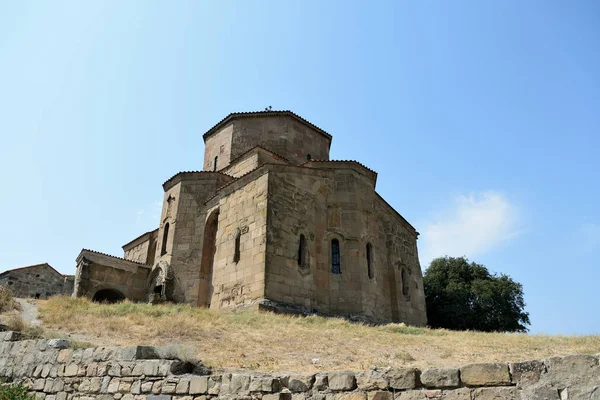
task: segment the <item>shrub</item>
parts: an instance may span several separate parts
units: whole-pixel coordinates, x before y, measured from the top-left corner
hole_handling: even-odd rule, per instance
[[[0,285],[0,313],[10,311],[15,309],[19,309],[19,304],[15,299],[12,291],[6,287]]]
[[[8,385],[4,385],[0,386],[0,400],[33,400],[34,398],[33,396],[28,394],[28,390],[24,386],[13,384]]]

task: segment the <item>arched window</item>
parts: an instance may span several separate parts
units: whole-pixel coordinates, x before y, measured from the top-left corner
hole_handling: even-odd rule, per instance
[[[402,288],[402,292],[404,296],[408,296],[409,294],[409,283],[407,278],[405,269],[403,267],[401,271]]]
[[[218,157],[219,156],[215,156],[214,158],[214,162],[213,171],[217,171]]]
[[[298,250],[297,259],[298,266],[303,267],[306,265],[306,241],[305,236],[301,233],[300,238]]]
[[[167,252],[166,247],[167,249],[167,242],[169,231],[169,223],[166,223],[164,227],[162,243],[161,248],[161,256],[166,254]]]
[[[310,154],[307,154],[306,158],[308,162],[309,161],[312,159]]]
[[[333,239],[331,242],[331,252],[332,274],[341,274],[340,251],[340,247],[338,239]]]
[[[236,263],[240,261],[240,248],[241,242],[241,231],[238,229],[236,233],[235,241],[235,245],[233,262]]]
[[[373,262],[372,247],[371,243],[367,243],[366,248],[367,269],[368,274],[368,278],[371,279],[373,278],[373,268],[372,264]]]

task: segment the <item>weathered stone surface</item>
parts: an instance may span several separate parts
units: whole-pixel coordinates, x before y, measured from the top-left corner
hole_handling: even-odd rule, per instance
[[[122,350],[122,359],[128,361],[135,360],[139,360],[156,359],[160,358],[157,349],[153,346],[130,346]]]
[[[208,378],[207,376],[203,376],[198,378],[194,378],[190,380],[189,394],[193,395],[198,394],[206,394],[208,391]]]
[[[314,382],[315,382],[315,374],[291,374],[288,378],[287,386],[291,392],[305,392],[311,390]]]
[[[62,294],[71,295],[73,288],[73,276],[64,276],[59,273],[48,264],[45,263],[12,270],[4,272],[0,278],[0,285],[7,287],[14,293],[16,297],[27,298],[46,298],[53,295]]]
[[[465,366],[460,369],[460,378],[463,384],[470,386],[485,386],[506,385],[511,384],[508,366],[507,364],[499,363],[490,363],[488,364],[472,364]]]
[[[471,400],[471,392],[472,390],[468,388],[458,388],[460,389],[448,390],[443,390],[442,393],[442,399],[447,400]]]
[[[323,391],[327,389],[328,385],[328,375],[325,373],[319,373],[315,375],[315,381],[313,386],[315,390],[319,391]]]
[[[169,395],[148,395],[147,398],[147,400],[171,400],[173,396]]]
[[[262,396],[262,400],[291,400],[291,394],[289,393],[278,393],[276,394],[265,394]]]
[[[523,381],[532,382],[536,382],[539,380],[540,376],[545,370],[545,366],[543,362],[536,360],[531,361],[517,362],[509,364],[509,368],[512,378],[512,382],[518,384]]]
[[[189,389],[190,381],[185,379],[181,379],[177,384],[175,389],[175,393],[178,394],[187,394]]]
[[[393,400],[394,398],[393,393],[388,391],[371,391],[367,393],[368,395],[368,400]]]
[[[281,385],[279,379],[274,377],[268,376],[253,376],[250,383],[249,390],[251,392],[275,392],[281,390]]]
[[[362,371],[356,374],[356,380],[358,389],[367,391],[374,390],[383,390],[387,389],[389,383],[382,371],[375,369],[371,369],[364,371]]]
[[[344,392],[328,394],[326,397],[326,400],[367,400],[367,395],[365,394],[367,393],[355,391],[357,392]]]
[[[385,372],[385,376],[389,383],[389,387],[393,389],[401,390],[408,389],[412,389],[417,387],[417,378],[418,376],[416,368],[391,368]]]
[[[356,386],[356,379],[354,373],[350,371],[335,371],[327,373],[328,385],[329,389],[336,391],[344,391],[353,390]]]
[[[47,341],[47,346],[52,348],[63,349],[68,348],[70,345],[70,341],[65,339],[51,339]]]
[[[248,393],[250,388],[251,376],[243,374],[232,374],[230,379],[229,388],[229,393],[234,394],[241,394]]]
[[[422,390],[409,390],[407,391],[401,392],[397,395],[396,399],[401,400],[427,400],[427,398],[424,391]]]
[[[472,396],[473,400],[516,400],[521,398],[516,387],[491,387],[489,388],[478,388],[473,390]]]
[[[421,383],[426,387],[431,388],[451,388],[458,387],[460,383],[459,374],[458,368],[429,368],[422,371],[420,378]]]

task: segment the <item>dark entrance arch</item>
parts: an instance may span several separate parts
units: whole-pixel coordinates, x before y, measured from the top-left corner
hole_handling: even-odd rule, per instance
[[[117,290],[111,289],[101,289],[95,293],[92,300],[96,302],[116,303],[125,300],[125,296]]]
[[[211,213],[206,222],[204,230],[204,234],[201,265],[200,272],[200,278],[198,298],[198,306],[203,307],[210,307],[210,304],[213,292],[213,286],[212,281],[214,257],[216,252],[216,237],[218,229],[218,224],[219,210],[217,209]]]

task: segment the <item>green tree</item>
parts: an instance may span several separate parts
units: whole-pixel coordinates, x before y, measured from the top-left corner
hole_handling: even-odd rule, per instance
[[[485,266],[469,261],[464,257],[455,258],[451,257],[442,257],[433,260],[424,275],[424,287],[429,325],[434,328],[445,328],[455,330],[464,330],[516,332],[527,332],[526,325],[530,324],[529,314],[524,311],[524,305],[522,285],[514,281],[508,276],[503,274],[497,275],[490,273]]]

